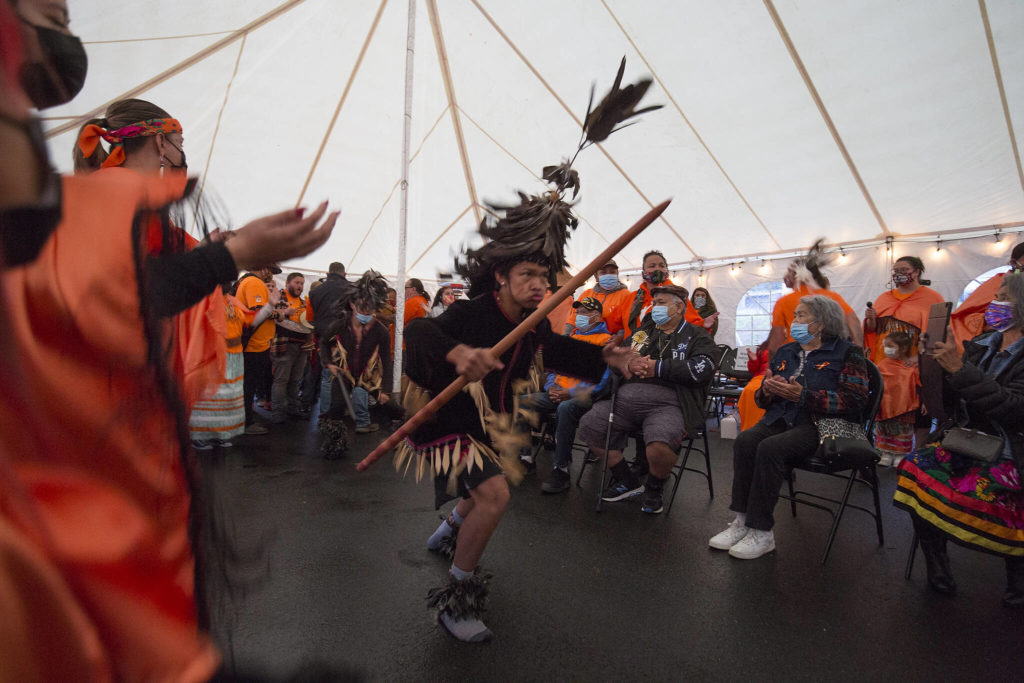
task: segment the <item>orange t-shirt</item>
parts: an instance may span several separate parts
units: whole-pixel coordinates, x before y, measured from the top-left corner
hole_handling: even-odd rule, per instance
[[[424,297],[417,295],[405,301],[404,316],[404,325],[408,325],[414,319],[425,317],[428,315],[429,309],[428,302]]]
[[[783,329],[786,335],[785,344],[794,341],[790,335],[790,327],[795,315],[795,310],[803,296],[823,295],[837,302],[843,310],[844,316],[854,311],[839,294],[827,289],[814,289],[802,284],[792,292],[778,299],[773,309],[772,318],[772,327],[778,327]]]
[[[244,306],[254,311],[269,303],[269,292],[265,283],[256,276],[244,278],[237,288],[236,296]],[[260,352],[268,350],[275,335],[275,322],[268,318],[253,332],[244,350],[248,352]]]
[[[243,352],[241,341],[244,326],[250,324],[256,315],[242,304],[236,297],[225,294],[226,331],[225,335],[228,353],[239,353]]]
[[[610,293],[606,292],[595,292],[594,288],[588,288],[575,300],[578,301],[590,296],[602,303],[602,319],[608,328],[610,334],[614,334],[623,328],[624,317],[628,317],[628,310],[632,303],[634,295],[626,287]],[[570,309],[564,324],[575,326],[576,309]]]

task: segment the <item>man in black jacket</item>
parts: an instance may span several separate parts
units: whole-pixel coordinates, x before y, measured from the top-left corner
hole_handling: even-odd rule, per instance
[[[663,286],[652,289],[653,306],[650,314],[630,339],[630,345],[640,356],[630,361],[629,368],[634,375],[618,389],[615,419],[611,427],[610,449],[607,454],[613,479],[601,496],[608,501],[626,500],[643,494],[642,511],[654,514],[662,512],[662,490],[674,464],[683,438],[696,432],[704,418],[707,391],[715,372],[719,354],[716,346],[706,331],[683,320],[689,293],[679,286]],[[596,455],[603,455],[611,400],[596,403],[579,423],[579,436]],[[640,431],[645,442],[649,470],[644,485],[632,471],[622,454],[628,435]]]
[[[331,323],[335,322],[344,310],[336,304],[351,291],[354,285],[346,279],[346,273],[345,266],[339,262],[332,262],[329,266],[327,276],[322,285],[309,293],[310,306],[313,312],[312,321],[317,338],[323,341],[326,337],[326,332]]]
[[[321,382],[320,397],[320,416],[325,417],[331,402],[331,385],[332,377],[326,367],[331,361],[330,351],[325,349],[328,328],[334,323],[345,310],[341,302],[350,295],[354,286],[346,277],[345,266],[339,262],[332,262],[329,266],[327,276],[319,286],[311,289],[308,296],[309,302],[307,321],[313,324],[314,331],[320,350],[321,376],[316,379]]]

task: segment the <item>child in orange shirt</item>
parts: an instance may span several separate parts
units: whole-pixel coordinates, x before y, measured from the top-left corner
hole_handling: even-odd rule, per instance
[[[882,455],[879,464],[885,466],[896,466],[913,449],[915,417],[921,409],[919,372],[916,354],[912,353],[913,341],[910,333],[895,331],[889,333],[883,340],[884,357],[879,361],[878,366],[884,381],[884,391],[875,428],[875,444]]]

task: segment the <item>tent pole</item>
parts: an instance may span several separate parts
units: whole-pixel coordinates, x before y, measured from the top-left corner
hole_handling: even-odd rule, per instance
[[[408,0],[408,12],[403,126],[403,142],[402,147],[398,254],[398,280],[396,284],[395,337],[393,383],[391,390],[396,401],[400,398],[402,370],[404,314],[405,308],[406,252],[411,126],[413,88],[416,0]]]

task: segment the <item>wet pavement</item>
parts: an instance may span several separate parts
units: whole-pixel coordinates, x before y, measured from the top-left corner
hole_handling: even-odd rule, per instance
[[[871,518],[854,510],[845,516],[827,566],[818,564],[831,521],[826,513],[802,506],[793,519],[784,500],[776,510],[776,551],[758,560],[740,561],[707,547],[707,539],[730,522],[731,442],[710,436],[716,497],[710,501],[704,478],[687,472],[670,515],[644,516],[637,502],[605,504],[602,513],[594,513],[600,470],[589,467],[580,488],[558,495],[542,495],[539,488],[552,451],[541,451],[541,475],[513,488],[512,501],[483,558],[482,566],[494,573],[487,623],[497,637],[489,644],[462,644],[445,633],[425,607],[426,592],[444,580],[448,562],[424,549],[426,539],[438,523],[431,483],[396,474],[389,456],[365,473],[356,473],[354,464],[383,438],[383,432],[352,436],[353,447],[345,460],[327,461],[318,456],[318,437],[310,421],[274,425],[269,436],[239,438],[233,448],[201,453],[219,524],[230,540],[211,561],[211,583],[216,594],[213,629],[230,671],[275,680],[330,680],[352,674],[368,680],[756,680],[1020,680],[1024,659],[1024,613],[1003,608],[1004,573],[1001,559],[950,546],[953,568],[960,590],[955,599],[928,593],[920,554],[911,582],[902,578],[912,533],[907,516],[890,505],[896,472],[882,470],[885,545],[879,548]],[[814,490],[840,494],[839,483],[802,472],[799,483]],[[854,492],[856,501],[870,506],[867,490]],[[217,579],[231,574],[230,592]]]

